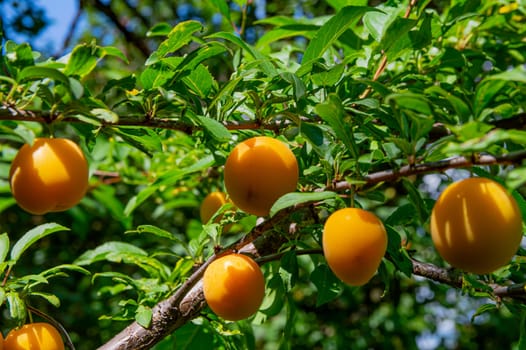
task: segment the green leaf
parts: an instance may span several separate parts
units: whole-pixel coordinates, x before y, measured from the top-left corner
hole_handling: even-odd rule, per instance
[[[172,26],[169,23],[163,22],[159,23],[156,23],[146,34],[147,37],[168,36],[171,30],[172,30]]]
[[[349,124],[344,121],[345,113],[341,100],[336,94],[331,94],[324,103],[316,105],[315,110],[324,121],[330,125],[336,135],[344,144],[351,153],[353,158],[357,159],[359,155],[358,149],[355,143],[353,134]]]
[[[310,279],[317,289],[318,293],[316,302],[316,306],[318,307],[324,304],[337,298],[339,294],[343,291],[343,286],[341,281],[337,278],[326,264],[319,264],[313,271],[310,276]]]
[[[0,285],[0,306],[1,308],[6,300],[6,293],[4,287]]]
[[[322,86],[334,86],[337,82],[341,80],[344,73],[345,68],[345,64],[338,64],[328,69],[320,72],[313,72],[311,76],[312,81],[317,85]]]
[[[69,88],[70,84],[69,78],[57,69],[47,67],[35,66],[30,66],[23,69],[19,74],[17,78],[19,82],[26,80],[51,79],[57,82],[60,82]]]
[[[295,251],[287,251],[280,260],[279,276],[280,275],[284,285],[287,292],[291,290],[294,286],[297,280],[299,273],[299,269],[297,257]]]
[[[93,108],[90,112],[94,117],[107,123],[117,123],[119,119],[119,116],[114,112],[108,109],[104,108]]]
[[[112,241],[103,244],[94,249],[84,252],[80,257],[75,260],[74,264],[82,266],[92,264],[96,262],[109,260],[114,261],[120,256],[127,254],[131,254],[138,255],[147,256],[147,252],[143,250],[132,244],[116,241]]]
[[[30,296],[37,296],[44,299],[45,300],[55,307],[57,308],[61,306],[60,305],[61,303],[59,298],[55,295],[49,293],[39,292],[31,292]]]
[[[64,70],[64,74],[69,75],[75,75],[81,77],[83,77],[90,73],[96,66],[98,61],[102,54],[102,51],[97,46],[88,44],[83,44],[75,47],[71,53],[67,64]]]
[[[307,88],[301,79],[296,75],[292,73],[286,72],[280,74],[282,78],[293,86],[294,96],[295,100],[298,101],[305,96]]]
[[[494,129],[483,136],[471,139],[461,143],[452,143],[448,144],[444,151],[446,152],[453,153],[479,152],[486,151],[493,145],[505,142],[512,142],[521,145],[526,144],[526,131],[510,129],[512,130]]]
[[[167,39],[162,42],[157,50],[147,59],[146,66],[156,62],[160,58],[161,58],[182,48],[192,40],[194,34],[199,31],[203,31],[203,25],[199,22],[194,20],[190,20],[181,22],[172,29],[168,35]]]
[[[3,61],[6,65],[9,70],[11,76],[19,80],[18,76],[18,72],[22,69],[34,65],[34,55],[32,49],[28,43],[23,43],[19,45],[15,44],[13,41],[7,40],[3,46],[5,53],[1,56]]]
[[[426,89],[425,92],[427,94],[436,94],[441,96],[441,97],[446,99],[453,108],[455,112],[459,117],[461,121],[467,121],[470,117],[472,112],[470,107],[465,101],[449,92],[445,90],[438,86],[434,85]]]
[[[126,63],[129,63],[128,59],[124,53],[119,49],[115,47],[111,46],[104,46],[106,47],[101,47],[103,54],[101,57],[110,56],[119,58]]]
[[[343,8],[320,28],[313,37],[306,49],[302,59],[302,64],[321,57],[348,28],[358,19],[366,13],[375,10],[374,8],[357,6],[350,6]]]
[[[488,76],[481,82],[492,81],[497,80],[518,82],[522,83],[526,83],[526,68],[524,65],[520,65],[504,72]]]
[[[414,183],[407,179],[403,177],[402,182],[404,187],[407,191],[409,195],[409,198],[414,206],[419,219],[421,223],[426,222],[429,216],[429,213],[420,192],[419,192]]]
[[[190,74],[186,76],[182,79],[186,86],[194,92],[201,98],[206,98],[212,90],[214,83],[214,79],[206,67],[201,64],[192,70]]]
[[[173,234],[156,226],[152,225],[140,225],[134,230],[128,231],[125,233],[131,233],[135,232],[141,234],[145,233],[152,234],[158,237],[164,238],[177,243],[181,245],[189,255],[189,250],[188,246],[185,241],[180,239]]]
[[[295,19],[287,16],[287,23],[282,23],[276,28],[265,32],[258,40],[255,47],[261,50],[270,50],[270,44],[283,39],[297,37],[303,37],[310,38],[320,26],[311,23],[302,19]],[[258,23],[267,23],[269,19],[258,21]]]
[[[10,243],[9,238],[7,233],[2,233],[4,234],[0,234],[0,264],[2,264],[5,260],[9,251]],[[1,273],[2,272],[0,268],[0,275]]]
[[[479,116],[486,106],[492,101],[502,88],[511,82],[526,83],[526,68],[519,66],[513,69],[500,73],[489,76],[484,79],[478,84],[474,101],[475,115]]]
[[[39,240],[53,233],[63,231],[69,231],[70,229],[56,223],[47,223],[38,226],[32,229],[25,234],[16,242],[12,248],[10,258],[15,263],[25,251],[33,244]]]
[[[188,322],[176,331],[174,334],[177,340],[177,344],[176,349],[181,350],[210,349],[211,344],[214,344],[214,334],[201,324],[195,324],[191,322]],[[172,349],[175,347],[171,344],[167,345],[166,349]]]
[[[318,192],[303,193],[295,192],[286,194],[279,198],[273,205],[270,210],[270,217],[274,216],[278,212],[283,209],[294,206],[295,205],[312,202],[317,202],[336,198],[338,197],[337,193],[328,191]]]
[[[13,292],[8,292],[6,298],[10,317],[16,320],[18,324],[24,324],[27,316],[27,309],[25,303],[17,292],[11,291]]]
[[[475,95],[473,104],[474,108],[474,114],[478,117],[484,109],[504,87],[508,81],[500,80],[495,81],[489,80],[480,83],[477,87]]]
[[[230,23],[231,19],[230,8],[226,0],[211,0],[211,4],[214,5],[214,6]]]
[[[77,265],[71,264],[60,264],[62,265],[55,266],[40,273],[39,275],[43,276],[46,279],[65,275],[64,272],[65,270],[69,271],[78,272],[85,275],[90,275],[91,273],[87,270]]]
[[[236,45],[242,49],[250,55],[259,64],[261,69],[267,76],[272,77],[278,74],[277,70],[271,62],[269,58],[254,48],[232,33],[228,32],[220,32],[207,36],[207,38],[214,39],[223,39],[228,41]]]
[[[157,133],[152,130],[148,128],[132,127],[120,127],[114,129],[116,133],[129,143],[138,149],[151,156],[154,153],[162,151],[162,146],[161,139]]]
[[[139,81],[144,89],[149,89],[161,87],[172,79],[175,73],[173,68],[163,62],[157,62],[148,66],[142,72],[139,77]]]
[[[338,11],[344,7],[352,5],[357,6],[365,6],[369,3],[368,2],[367,0],[327,0],[327,3],[331,6],[337,11]]]
[[[413,272],[413,265],[406,251],[402,246],[401,242],[401,238],[398,232],[392,227],[386,225],[386,229],[388,236],[388,246],[387,251],[391,258],[393,263],[398,270],[403,273],[408,277],[411,277]]]
[[[526,167],[520,167],[512,170],[507,174],[506,179],[506,187],[510,189],[516,189],[523,185],[526,181]],[[526,204],[525,202],[524,211],[521,207],[521,211],[523,212],[523,217],[526,218]]]
[[[477,308],[477,309],[471,318],[471,322],[474,322],[475,318],[487,312],[494,310],[498,309],[497,308],[496,304],[492,303],[486,303]]]
[[[270,278],[265,289],[266,289],[266,295],[259,311],[269,317],[275,316],[283,309],[284,303],[283,295],[287,293],[284,286],[283,281],[281,277],[278,273],[273,273]]]
[[[417,20],[398,17],[396,19],[388,29],[382,39],[380,45],[390,61],[394,60],[399,57],[404,53],[406,49],[413,48],[413,38],[410,34],[419,32],[410,32],[413,27],[417,24]]]
[[[213,165],[215,161],[213,156],[211,155],[199,160],[187,168],[181,169],[174,169],[165,173],[161,176],[151,185],[147,187],[131,199],[127,204],[124,211],[125,215],[129,215],[141,204],[162,186],[170,186],[174,184],[186,175],[203,170]]]
[[[138,324],[145,328],[149,328],[151,324],[153,313],[152,309],[150,307],[143,305],[139,305],[136,311],[135,318]]]
[[[205,130],[215,141],[220,142],[226,142],[230,140],[232,136],[228,130],[223,124],[216,120],[209,117],[201,116],[196,116],[196,118],[199,123]]]

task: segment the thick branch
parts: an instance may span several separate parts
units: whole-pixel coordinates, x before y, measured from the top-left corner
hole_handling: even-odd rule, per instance
[[[153,310],[152,325],[148,328],[144,328],[135,321],[108,342],[100,347],[99,350],[137,350],[148,349],[185,324],[198,316],[206,304],[203,294],[201,279],[207,266],[220,256],[236,251],[258,257],[274,253],[286,239],[281,235],[275,234],[270,237],[264,235],[281,220],[287,217],[291,210],[285,209],[270,219],[263,222],[257,226],[245,237],[220,253],[216,254],[211,257],[192,274],[189,278],[173,295],[157,304]]]
[[[149,118],[146,116],[120,116],[117,122],[109,122],[101,120],[96,121],[103,126],[110,127],[131,126],[172,130],[180,131],[189,134],[202,128],[186,123],[174,118]],[[51,123],[57,121],[69,123],[84,123],[86,122],[74,116],[63,115],[59,114],[52,114],[48,111],[37,111],[15,109],[15,108],[4,106],[0,108],[0,120],[24,121],[42,123]],[[248,120],[244,121],[231,121],[223,122],[223,125],[229,130],[249,130],[264,129],[278,131],[284,126],[289,125],[289,121],[285,120],[279,120],[271,122],[262,122],[254,120]]]
[[[384,182],[395,181],[400,178],[420,174],[444,171],[448,169],[459,168],[469,168],[474,166],[503,165],[518,164],[526,159],[526,149],[497,156],[489,155],[479,155],[472,157],[459,156],[444,160],[433,162],[404,166],[398,169],[392,169],[371,173],[365,176],[363,180],[368,184],[374,184]],[[353,185],[346,181],[340,181],[326,188],[328,190],[340,191],[350,189]]]

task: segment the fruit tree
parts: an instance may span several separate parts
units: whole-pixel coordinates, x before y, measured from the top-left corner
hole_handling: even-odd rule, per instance
[[[35,37],[48,21],[39,5],[27,0],[0,2],[0,335],[0,349],[31,341],[35,332],[67,349],[344,349],[526,348],[526,241],[523,234],[526,215],[526,4],[522,1],[495,0],[283,1],[80,1],[62,48],[51,52]]]

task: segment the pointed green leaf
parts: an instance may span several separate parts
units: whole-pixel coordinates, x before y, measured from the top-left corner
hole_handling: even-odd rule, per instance
[[[64,74],[69,75],[75,75],[81,77],[83,77],[90,73],[96,66],[98,61],[102,54],[101,50],[97,46],[88,44],[83,44],[75,47],[71,53],[67,64],[64,70]]]
[[[30,66],[25,68],[19,73],[18,78],[19,81],[28,80],[47,79],[45,78],[51,79],[57,82],[60,82],[69,88],[70,84],[68,77],[58,70],[53,68],[37,66]]]
[[[0,264],[2,264],[7,256],[9,250],[10,244],[9,238],[6,232],[2,234],[0,234]],[[0,269],[0,275],[2,271]]]
[[[168,54],[176,51],[183,47],[187,44],[192,40],[194,34],[199,31],[203,30],[203,25],[199,22],[194,20],[190,20],[181,22],[174,27],[168,35],[167,39],[162,42],[159,47],[158,50],[153,53],[148,60],[146,64],[148,65],[154,63],[160,58],[164,57]]]
[[[209,117],[201,116],[196,116],[196,118],[200,124],[213,139],[219,142],[226,142],[232,138],[232,136],[228,130],[223,124],[216,120]]]
[[[471,322],[473,322],[477,316],[479,316],[483,314],[484,313],[497,309],[497,308],[496,304],[492,303],[488,303],[481,305],[475,312],[471,318]]]
[[[31,296],[37,296],[44,299],[45,300],[55,307],[57,308],[60,307],[60,299],[55,295],[49,293],[39,292],[33,292],[32,291]]]
[[[151,155],[156,152],[162,152],[162,146],[161,139],[157,133],[152,130],[148,128],[132,127],[120,127],[115,129],[116,133],[129,143],[138,149],[149,155]]]
[[[211,155],[199,160],[187,168],[181,169],[174,169],[165,173],[161,176],[151,185],[147,187],[131,199],[127,204],[124,211],[125,215],[130,215],[133,211],[136,208],[154,193],[162,186],[171,186],[185,176],[194,172],[200,171],[213,165],[215,161],[213,156]]]
[[[306,92],[307,88],[302,80],[295,74],[287,72],[281,74],[281,77],[286,81],[292,85],[294,93],[294,97],[296,101],[297,101],[304,97]]]
[[[52,278],[56,276],[60,276],[64,275],[64,270],[70,271],[77,272],[81,273],[85,275],[91,275],[90,271],[87,270],[77,265],[71,264],[63,264],[51,268],[44,271],[39,274],[43,276],[48,279],[48,278]]]
[[[214,85],[214,79],[206,67],[200,64],[191,71],[189,75],[186,76],[182,79],[186,86],[194,92],[201,98],[206,98],[211,91]]]
[[[324,121],[329,124],[338,138],[340,139],[351,153],[353,157],[357,159],[359,154],[350,126],[344,121],[345,113],[341,100],[336,94],[330,94],[324,103],[318,104],[315,108],[315,110]]]
[[[271,64],[270,58],[266,56],[259,51],[254,48],[232,33],[226,32],[219,32],[208,36],[207,38],[216,39],[223,39],[228,41],[236,45],[242,49],[250,55],[254,59],[260,64],[262,70],[267,76],[272,77],[278,74],[276,69],[272,63]]]
[[[330,301],[335,299],[343,290],[343,285],[341,281],[337,278],[326,264],[319,264],[313,271],[310,276],[312,283],[317,287],[318,293],[316,303],[317,307],[322,305]]]
[[[27,311],[25,302],[21,299],[20,295],[16,292],[8,292],[6,298],[10,317],[16,320],[18,324],[24,324],[27,316]]]
[[[70,229],[56,223],[47,223],[36,227],[30,230],[15,243],[11,251],[10,259],[14,262],[18,261],[21,255],[33,244],[39,240],[53,233],[63,231],[69,231]]]
[[[413,270],[413,265],[406,251],[402,246],[401,238],[398,232],[392,227],[386,225],[386,228],[388,236],[388,246],[387,251],[392,260],[393,263],[398,270],[403,273],[408,277],[412,276]],[[414,210],[413,213],[414,216]]]
[[[132,244],[126,243],[125,242],[111,241],[103,244],[94,249],[84,252],[80,257],[75,260],[74,264],[83,266],[84,265],[89,265],[99,261],[103,261],[108,260],[108,257],[112,255],[116,256],[129,253],[138,255],[147,256],[147,252],[143,250]]]
[[[171,30],[172,30],[172,26],[169,23],[163,22],[154,25],[146,34],[147,37],[166,36],[168,36]]]
[[[306,63],[314,59],[321,57],[338,39],[352,24],[366,13],[375,10],[374,8],[357,6],[351,6],[343,8],[319,29],[307,47],[303,56],[302,63]]]
[[[317,202],[336,198],[338,197],[337,193],[328,191],[318,192],[303,193],[295,192],[286,194],[279,198],[270,209],[270,215],[271,217],[281,210],[299,204],[311,202]]]
[[[152,319],[153,313],[151,308],[147,306],[143,305],[139,305],[136,311],[135,318],[138,324],[145,328],[146,328],[150,327]]]
[[[147,233],[155,235],[155,236],[168,239],[181,245],[185,250],[188,254],[188,248],[187,243],[181,240],[173,234],[156,226],[152,225],[140,225],[134,230],[128,231],[125,233],[131,233],[135,232],[140,234]]]
[[[1,308],[6,300],[6,293],[4,287],[0,286],[0,306]]]
[[[214,5],[219,12],[230,22],[231,21],[230,8],[226,0],[211,0],[212,5]]]

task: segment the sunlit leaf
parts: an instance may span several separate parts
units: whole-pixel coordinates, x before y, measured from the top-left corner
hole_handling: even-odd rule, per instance
[[[305,63],[317,58],[321,56],[353,23],[366,13],[372,11],[377,11],[372,8],[368,7],[352,6],[342,8],[342,9],[338,12],[319,29],[307,47],[303,56],[302,62]]]
[[[281,210],[295,205],[299,205],[304,203],[324,201],[324,200],[333,199],[337,197],[337,193],[328,191],[320,192],[303,193],[295,192],[286,194],[281,197],[275,202],[271,208],[270,213],[271,217]]]

